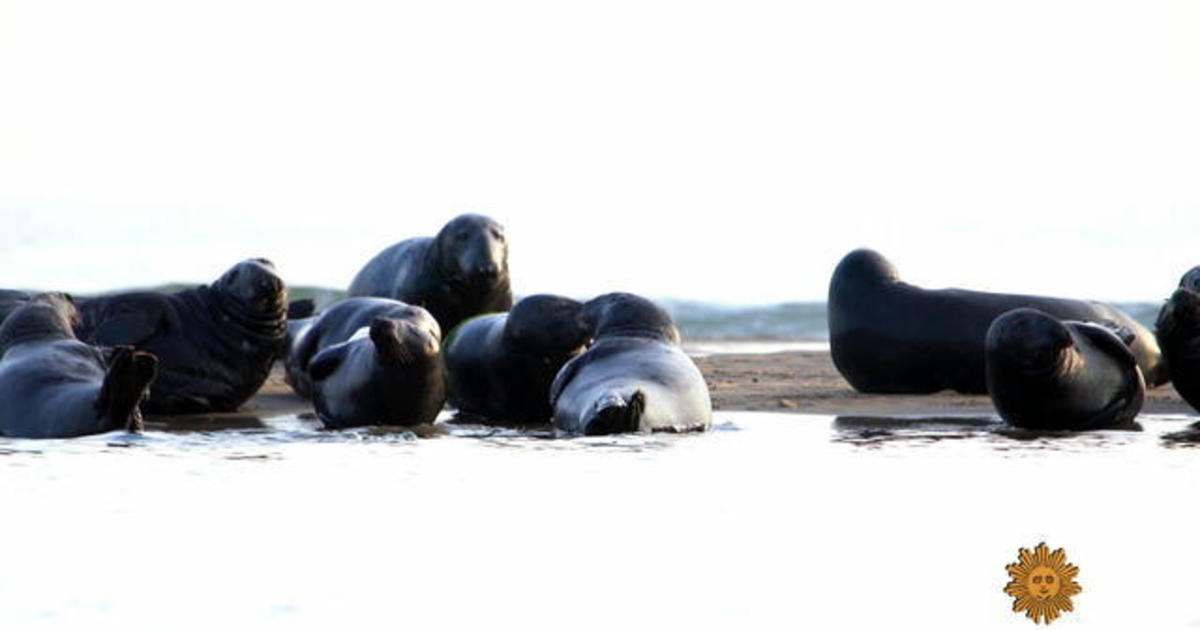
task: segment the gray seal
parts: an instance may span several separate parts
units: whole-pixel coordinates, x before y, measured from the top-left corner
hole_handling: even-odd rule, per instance
[[[894,266],[877,252],[861,248],[846,255],[834,271],[829,288],[828,317],[832,360],[840,373],[856,390],[868,393],[931,393],[946,389],[975,394],[986,393],[984,340],[992,320],[1011,309],[1033,307],[1061,320],[1086,321],[1129,330],[1134,336],[1131,348],[1149,386],[1160,385],[1170,378],[1154,335],[1127,314],[1107,304],[1090,301],[953,289],[929,290],[903,282]]]
[[[464,320],[483,313],[507,311],[513,302],[508,271],[508,250],[503,226],[491,219],[480,215],[466,214],[452,219],[433,237],[410,238],[390,246],[371,259],[358,273],[349,286],[348,296],[371,296],[391,298],[425,308],[436,318],[442,330],[448,332]]]
[[[316,317],[290,323],[290,344],[285,366],[287,380],[297,394],[312,399],[317,414],[328,429],[372,425],[408,426],[434,422],[446,399],[440,351],[440,330],[436,321],[425,309],[386,298],[350,298],[334,305]]]
[[[78,301],[82,320],[75,330],[81,340],[105,346],[129,345],[154,354],[160,362],[160,373],[144,406],[150,413],[173,414],[225,412],[234,411],[262,387],[275,360],[283,354],[286,330],[286,288],[271,262],[261,258],[245,260],[235,265],[209,286],[202,286],[173,293],[128,292]]]
[[[1195,267],[1187,272],[1181,279],[1176,289],[1160,310],[1156,324],[1156,335],[1170,369],[1172,383],[1181,397],[1195,409],[1200,411],[1200,267]]]
[[[116,430],[141,431],[142,417],[138,407],[155,375],[157,361],[153,355],[135,351],[129,346],[104,349],[84,343],[75,338],[72,328],[77,313],[69,297],[62,294],[40,294],[14,310],[0,327],[0,414],[0,434],[11,437],[42,438],[73,437]]]
[[[570,434],[594,435],[630,432],[707,430],[711,425],[712,405],[704,378],[695,364],[679,347],[679,333],[669,314],[650,300],[628,293],[613,293],[598,297],[586,303],[580,312],[585,324],[593,333],[594,343],[585,353],[569,361],[561,370],[553,383],[550,396],[556,428]]]
[[[549,392],[555,377],[565,363],[585,350],[590,334],[580,317],[581,303],[569,298],[553,295],[534,295],[523,298],[507,313],[481,315],[463,322],[447,338],[443,350],[450,405],[464,415],[488,424],[539,424],[548,422],[553,412],[549,402]]]
[[[1141,372],[1128,345],[1134,338],[1130,331],[1084,322],[1062,321],[1035,309],[1021,308],[1004,313],[993,321],[986,336],[986,365],[988,389],[993,403],[1003,419],[1013,426],[1038,430],[1083,430],[1137,428],[1134,419],[1144,403],[1145,389]]]

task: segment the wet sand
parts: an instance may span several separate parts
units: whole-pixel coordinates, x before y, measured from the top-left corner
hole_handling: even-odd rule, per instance
[[[857,393],[838,374],[827,352],[781,352],[768,354],[717,354],[694,358],[707,380],[716,411],[765,411],[787,413],[845,415],[906,415],[977,414],[995,412],[987,396],[946,392],[930,395],[877,395]],[[311,404],[293,394],[283,378],[282,368],[276,366],[263,389],[236,413],[172,417],[148,417],[147,422],[151,428],[210,430],[261,425],[260,418],[290,414],[312,413]],[[1196,415],[1169,384],[1149,391],[1143,413]]]
[[[994,409],[987,395],[965,395],[949,392],[927,395],[890,395],[864,394],[854,391],[836,370],[828,352],[785,352],[773,354],[729,354],[695,358],[709,385],[715,409],[807,413],[811,414],[926,415],[969,413],[993,413]],[[1196,414],[1169,384],[1148,391],[1143,413],[1166,414]]]

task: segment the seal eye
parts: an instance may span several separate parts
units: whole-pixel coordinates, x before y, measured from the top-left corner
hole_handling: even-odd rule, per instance
[[[496,229],[492,229],[491,232],[492,237],[501,242],[505,242],[505,235]]]

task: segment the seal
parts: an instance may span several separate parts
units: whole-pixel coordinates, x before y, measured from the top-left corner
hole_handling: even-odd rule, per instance
[[[371,425],[409,426],[433,422],[444,404],[446,397],[440,349],[440,329],[436,321],[425,309],[389,299],[368,297],[344,299],[314,318],[291,323],[289,350],[285,361],[286,379],[298,395],[312,399],[318,416],[327,428],[335,429]]]
[[[848,253],[836,267],[830,283],[828,309],[831,356],[839,372],[858,391],[868,393],[931,393],[946,389],[975,394],[986,393],[984,340],[992,320],[1011,309],[1033,307],[1060,319],[1107,324],[1127,329],[1135,335],[1131,348],[1149,386],[1158,386],[1170,378],[1154,335],[1124,312],[1101,302],[953,289],[928,290],[903,282],[894,266],[876,251],[861,249]]]
[[[72,326],[77,314],[71,299],[63,294],[38,294],[14,310],[0,327],[0,401],[0,434],[11,437],[40,438],[74,437],[117,430],[138,431],[142,430],[142,418],[138,406],[155,375],[157,362],[154,356],[126,346],[104,349],[81,342],[74,335]]]
[[[268,260],[257,258],[237,263],[212,284],[169,294],[149,292],[128,292],[78,301],[82,320],[76,331],[81,339],[101,346],[130,345],[158,356],[159,374],[143,407],[147,412],[165,414],[228,412],[236,409],[263,386],[274,360],[283,354],[286,331],[286,287]]]
[[[1137,429],[1134,419],[1142,407],[1145,396],[1144,381],[1135,357],[1128,344],[1134,340],[1133,332],[1122,328],[1110,328],[1099,324],[1060,320],[1036,309],[1018,308],[1002,314],[992,322],[986,336],[986,379],[991,400],[1003,419],[1013,426],[1038,430],[1056,430]]]
[[[9,314],[19,307],[25,304],[31,300],[33,296],[27,292],[24,291],[0,289],[0,323],[3,323]]]
[[[650,300],[627,293],[613,293],[600,296],[584,304],[579,314],[595,341],[587,351],[566,363],[553,382],[550,395],[555,428],[566,433],[592,435],[630,432],[707,430],[711,425],[712,405],[703,376],[692,360],[679,347],[680,335],[669,314]]]
[[[1174,387],[1183,399],[1195,409],[1200,410],[1200,265],[1188,271],[1181,279],[1177,288],[1160,310],[1156,323],[1156,336],[1166,359]]]
[[[506,425],[539,424],[548,422],[553,412],[549,402],[549,391],[556,375],[566,362],[584,351],[590,335],[580,316],[581,302],[562,296],[541,294],[526,297],[517,302],[510,312],[477,316],[462,323],[447,337],[443,351],[449,403],[462,414],[476,418],[485,423]]]
[[[390,246],[371,259],[358,273],[349,286],[348,297],[365,296],[387,297],[425,308],[436,318],[442,330],[448,332],[467,318],[484,313],[510,310],[513,301],[508,272],[508,250],[503,227],[492,219],[474,214],[465,214],[452,219],[433,237],[410,238]]]

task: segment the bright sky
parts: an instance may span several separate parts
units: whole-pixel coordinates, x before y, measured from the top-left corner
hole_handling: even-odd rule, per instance
[[[427,235],[462,210],[489,214],[508,227],[515,290],[586,295],[619,288],[653,295],[737,302],[823,299],[831,270],[844,252],[866,244],[887,254],[913,283],[1116,299],[1162,299],[1185,270],[1200,261],[1200,6],[1193,2],[1014,1],[630,2],[408,2],[224,0],[0,0],[0,286],[94,290],[175,280],[207,282],[241,257],[270,256],[290,283],[342,286],[382,247],[409,236]]]

